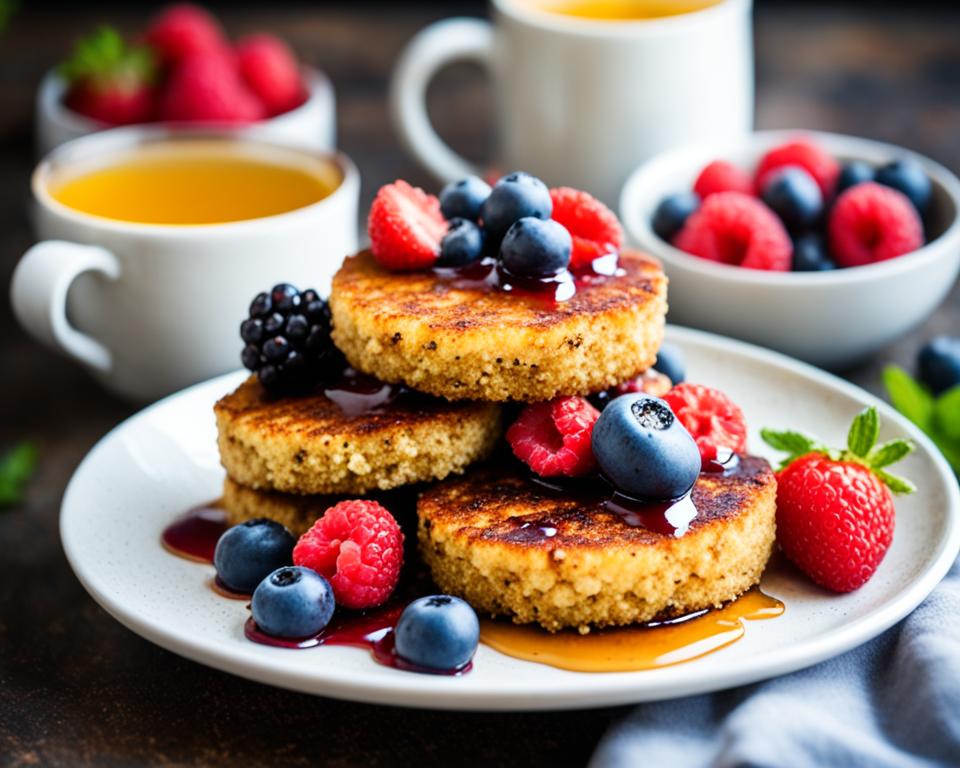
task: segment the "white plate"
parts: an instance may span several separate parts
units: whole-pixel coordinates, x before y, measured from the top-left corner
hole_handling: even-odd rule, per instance
[[[657,670],[626,673],[576,673],[512,659],[481,645],[471,674],[458,678],[412,674],[377,665],[365,650],[338,646],[295,651],[258,645],[245,640],[242,629],[247,613],[244,603],[220,598],[207,586],[213,568],[174,557],[159,546],[160,531],[181,511],[218,495],[223,474],[218,462],[211,404],[241,381],[240,372],[211,380],[157,403],[114,429],[86,456],[66,490],[61,517],[61,535],[66,554],[76,574],[93,597],[121,623],[158,645],[202,663],[265,683],[328,696],[386,704],[456,709],[542,710],[610,705],[676,697],[749,683],[817,663],[871,639],[911,611],[945,575],[960,546],[960,496],[954,476],[928,439],[889,407],[851,384],[774,353],[700,332],[671,327],[668,337],[686,352],[689,379],[720,387],[744,408],[750,427],[750,447],[759,454],[767,453],[757,434],[761,427],[798,427],[841,445],[850,420],[866,403],[879,405],[885,438],[908,435],[919,447],[897,470],[917,482],[921,492],[897,500],[897,525],[893,545],[873,579],[859,591],[842,596],[825,593],[791,570],[768,574],[762,588],[786,603],[785,615],[772,621],[748,622],[744,639],[702,659]]]

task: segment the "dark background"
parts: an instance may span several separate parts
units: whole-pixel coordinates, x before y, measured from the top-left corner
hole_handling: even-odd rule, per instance
[[[40,466],[22,505],[0,510],[0,765],[326,765],[583,764],[618,709],[548,714],[447,714],[342,703],[268,688],[201,667],[150,645],[114,622],[87,596],[66,566],[57,535],[58,502],[71,472],[95,440],[136,409],[101,392],[76,365],[34,344],[15,326],[6,298],[0,300],[0,449],[28,437],[40,446]],[[960,9],[931,3],[820,3],[759,1],[756,12],[758,100],[757,123],[762,128],[812,127],[860,135],[909,146],[957,170],[960,163]],[[340,146],[356,160],[363,177],[363,209],[379,185],[400,176],[430,187],[432,183],[399,148],[385,111],[386,82],[394,59],[415,30],[446,15],[485,13],[480,3],[214,3],[231,36],[267,28],[287,38],[305,61],[328,71],[337,90]],[[15,262],[32,241],[27,220],[28,178],[34,159],[31,135],[34,89],[44,71],[65,55],[73,38],[105,20],[131,31],[142,28],[149,10],[162,4],[23,3],[0,41],[0,290],[5,291]],[[491,158],[489,94],[479,71],[460,65],[439,76],[430,94],[439,128],[457,148],[476,158]],[[920,343],[937,332],[958,331],[957,291],[925,326],[846,375],[877,393],[882,363],[894,360],[909,366]]]

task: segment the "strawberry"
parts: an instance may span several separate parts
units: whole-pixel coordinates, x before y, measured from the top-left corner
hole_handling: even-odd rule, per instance
[[[149,50],[142,48],[129,48],[114,28],[102,27],[94,33],[76,43],[72,57],[61,65],[60,73],[69,84],[64,103],[74,111],[108,125],[122,125],[149,121],[155,117],[155,95],[153,87],[155,64]]]
[[[421,269],[433,266],[440,251],[440,242],[447,230],[447,224],[440,210],[439,199],[401,180],[380,187],[371,207],[368,219],[368,231],[373,256],[380,265],[390,270],[400,271]]]
[[[228,46],[222,30],[216,19],[204,9],[188,3],[183,3],[168,6],[150,23],[145,36],[146,42],[166,65],[173,66],[193,55],[227,50]]]
[[[572,237],[573,247],[571,255],[570,268],[575,269],[589,266],[593,260],[605,255],[618,252],[622,243],[623,233],[617,216],[601,202],[585,192],[567,187],[561,187],[549,190],[553,206],[552,218],[566,228]]]
[[[160,118],[169,121],[187,121],[233,123],[244,123],[262,119],[265,115],[263,107],[242,81],[231,61],[220,52],[194,54],[187,57],[172,72],[161,97]]]
[[[256,34],[240,40],[235,47],[236,60],[241,75],[247,85],[257,96],[265,107],[268,115],[273,116],[292,110],[303,103],[307,96],[296,58],[290,48],[281,40],[271,34]]]
[[[847,448],[841,451],[830,449],[814,438],[799,432],[762,430],[763,439],[773,447],[789,454],[778,472],[777,510],[776,517],[778,543],[784,554],[816,583],[835,592],[848,592],[859,588],[871,578],[890,547],[894,531],[895,511],[892,493],[911,493],[916,489],[910,482],[887,472],[885,468],[909,454],[915,448],[909,441],[897,439],[876,446],[880,425],[876,408],[868,407],[854,419],[848,435]]]

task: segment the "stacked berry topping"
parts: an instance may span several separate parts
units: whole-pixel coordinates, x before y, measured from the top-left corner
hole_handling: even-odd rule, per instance
[[[661,386],[661,379],[646,375],[589,398],[565,397],[526,406],[507,431],[506,438],[515,456],[541,478],[598,476],[610,484],[618,494],[640,501],[659,501],[679,499],[690,491],[704,466],[714,463],[721,465],[746,451],[746,424],[742,411],[723,393],[709,387],[682,382],[684,367],[679,349],[667,343],[662,350],[657,365],[676,376],[677,384],[663,392],[662,398],[649,393],[649,388]]]
[[[616,216],[604,205],[585,192],[568,188],[548,189],[543,182],[527,173],[517,172],[502,177],[492,186],[474,176],[447,185],[437,198],[400,180],[380,188],[367,221],[372,253],[380,265],[393,271],[466,267],[485,259],[495,261],[506,275],[530,279],[548,279],[564,273],[588,268],[598,258],[619,253],[623,234]]]
[[[349,613],[379,608],[389,601],[398,584],[403,558],[404,537],[396,520],[381,504],[368,500],[345,500],[327,509],[314,525],[296,540],[285,527],[269,519],[252,519],[228,529],[217,542],[214,562],[219,583],[236,593],[252,593],[250,608],[257,631],[289,642],[320,636],[336,614],[349,621]],[[415,600],[405,607],[395,627],[395,651],[404,662],[427,671],[448,672],[464,669],[470,662],[479,644],[479,620],[471,607],[458,597],[435,595]]]
[[[240,123],[276,116],[299,107],[308,97],[298,62],[290,48],[281,40],[267,33],[254,34],[231,45],[217,20],[204,9],[186,3],[167,7],[149,25],[141,42],[129,46],[113,28],[104,27],[77,42],[72,57],[61,65],[60,73],[67,83],[66,107],[108,126],[156,121]]]
[[[693,184],[693,192],[681,192],[664,198],[655,211],[651,223],[655,234],[682,250],[710,261],[749,268],[774,271],[821,271],[865,265],[910,253],[925,244],[923,221],[930,209],[933,187],[921,165],[910,158],[896,160],[878,168],[857,160],[841,163],[811,140],[800,138],[770,149],[761,158],[752,176],[726,160],[717,160],[704,167]]]

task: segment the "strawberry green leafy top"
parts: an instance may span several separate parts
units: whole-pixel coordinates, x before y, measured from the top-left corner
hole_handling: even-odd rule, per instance
[[[870,406],[859,413],[853,420],[848,435],[846,448],[842,450],[831,448],[816,438],[799,431],[777,431],[769,429],[761,429],[761,436],[768,445],[789,455],[780,464],[781,469],[802,456],[811,453],[819,453],[834,461],[853,462],[870,469],[895,494],[909,494],[916,490],[915,484],[906,479],[888,472],[885,468],[904,458],[914,450],[915,446],[910,440],[894,439],[877,445],[880,428],[880,421],[876,407]]]

